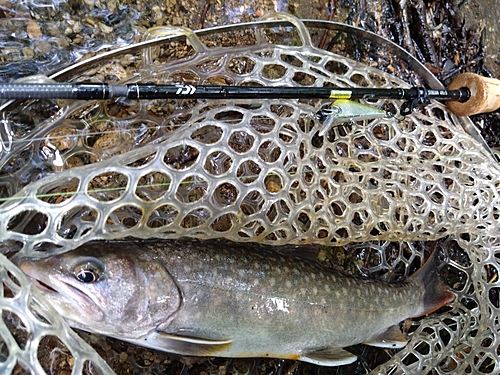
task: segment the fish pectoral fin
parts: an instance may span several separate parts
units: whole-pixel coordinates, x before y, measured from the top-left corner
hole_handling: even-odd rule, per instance
[[[364,344],[376,347],[387,348],[395,348],[393,349],[400,348],[406,346],[407,342],[403,335],[398,326],[391,326],[386,331],[367,342],[364,342]]]
[[[355,361],[357,357],[343,349],[336,347],[329,347],[321,349],[304,353],[300,355],[300,360],[322,366],[337,366],[349,364]]]
[[[153,345],[166,351],[182,355],[201,356],[210,356],[227,350],[232,344],[232,340],[213,340],[201,338],[172,335],[157,331],[145,339],[149,345]]]

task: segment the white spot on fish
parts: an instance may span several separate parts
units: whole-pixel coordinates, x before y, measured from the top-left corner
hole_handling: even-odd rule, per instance
[[[289,305],[286,299],[282,298],[274,297],[267,299],[266,306],[267,310],[271,313],[277,311],[283,312],[285,313],[289,313],[288,309]]]
[[[286,283],[286,287],[290,289],[292,286],[292,284],[290,280],[287,280]]]
[[[270,278],[271,279],[268,279],[269,284],[272,288],[274,286],[276,282],[275,278]]]
[[[313,294],[316,295],[317,295],[318,291],[317,287],[314,286],[312,289]]]

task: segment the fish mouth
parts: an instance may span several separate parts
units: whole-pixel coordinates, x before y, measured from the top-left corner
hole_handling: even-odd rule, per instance
[[[32,277],[33,276],[28,276],[32,283],[34,285],[40,290],[46,293],[53,293],[58,294],[60,293],[49,285],[43,282],[42,281]]]

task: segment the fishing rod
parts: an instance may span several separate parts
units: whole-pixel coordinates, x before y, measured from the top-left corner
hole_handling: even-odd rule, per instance
[[[407,100],[400,109],[403,115],[409,114],[417,104],[425,104],[432,98],[440,100],[457,100],[462,102],[470,99],[470,91],[466,88],[461,88],[457,90],[430,90],[416,87],[408,89],[350,88],[300,87],[226,86],[215,86],[180,84],[170,85],[145,84],[135,83],[123,85],[113,85],[106,83],[11,83],[0,85],[0,99],[65,99],[88,100],[102,100],[122,97],[135,100],[148,99],[290,99],[395,99]]]
[[[500,81],[494,79],[482,77],[472,73],[464,73],[456,78],[446,90],[435,90],[417,87],[407,89],[401,88],[353,88],[250,86],[215,86],[180,84],[166,85],[133,83],[122,85],[103,83],[8,83],[0,84],[0,99],[64,99],[87,100],[102,100],[122,97],[135,100],[148,99],[386,99],[407,100],[401,107],[401,114],[405,115],[410,113],[416,105],[428,104],[430,99],[443,100],[448,102],[448,108],[456,114],[461,116],[492,111],[500,107]]]

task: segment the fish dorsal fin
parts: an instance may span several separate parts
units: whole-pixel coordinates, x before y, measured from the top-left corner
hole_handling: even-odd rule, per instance
[[[398,326],[395,325],[390,327],[385,331],[381,334],[375,337],[369,341],[364,343],[364,344],[376,347],[387,348],[401,348],[407,345],[407,341],[403,335]]]
[[[167,334],[159,331],[149,334],[142,342],[143,345],[170,352],[182,355],[195,356],[208,356],[215,355],[228,349],[232,344],[232,340],[214,340],[195,337],[187,337]]]
[[[322,366],[337,366],[349,364],[355,361],[357,357],[343,349],[336,347],[330,347],[321,349],[304,353],[300,355],[300,360]]]

